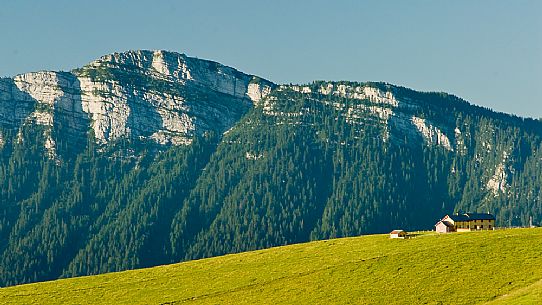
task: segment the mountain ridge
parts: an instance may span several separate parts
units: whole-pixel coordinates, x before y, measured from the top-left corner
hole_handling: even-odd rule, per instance
[[[58,112],[77,117],[78,123],[68,122],[70,129],[86,130],[85,120],[90,123],[97,141],[103,144],[123,136],[148,137],[162,144],[178,144],[189,141],[194,133],[202,134],[206,129],[221,130],[229,128],[235,119],[242,115],[251,102],[257,101],[270,90],[274,84],[211,61],[195,59],[182,54],[159,51],[131,51],[106,55],[72,72],[55,72],[47,71],[26,73],[16,76],[12,79],[2,79],[0,84],[2,109],[16,108],[16,111],[0,113],[0,123],[11,124],[16,129],[25,121],[44,126],[54,127],[54,115]],[[197,88],[184,91],[185,86],[193,87],[205,87],[207,92],[199,92],[205,95],[195,104],[192,96],[185,96],[186,91],[197,94]],[[220,99],[209,95],[213,92],[231,97],[229,102],[236,104],[225,107],[215,102]],[[46,137],[50,154],[54,155],[54,141],[48,132]],[[148,88],[132,82],[143,81]],[[11,107],[4,105],[11,101],[17,102]],[[204,112],[205,117],[193,119]],[[41,109],[31,110],[35,104]],[[224,111],[226,115],[221,116],[219,111]],[[209,119],[213,114],[214,123]]]
[[[184,96],[176,87],[175,94],[168,96],[161,96],[153,93],[171,91],[173,82],[183,86],[190,81],[202,87],[241,99],[248,99],[255,104],[272,91],[277,85],[260,77],[243,73],[231,67],[222,65],[214,61],[190,57],[184,54],[160,50],[131,50],[104,55],[80,68],[67,72],[42,71],[19,74],[11,78],[0,78],[0,99],[4,104],[9,100],[20,100],[28,104],[35,103],[42,108],[31,112],[32,105],[15,105],[11,107],[1,107],[14,109],[13,113],[0,113],[0,123],[17,127],[24,121],[32,121],[36,125],[50,126],[55,122],[49,112],[56,106],[73,117],[68,123],[69,128],[83,132],[87,129],[83,126],[85,120],[91,124],[98,142],[103,144],[123,136],[148,137],[160,144],[188,144],[196,129],[200,135],[207,129],[227,130],[233,126],[232,120],[224,117],[215,119],[215,121],[226,120],[214,126],[201,119],[201,127],[194,123],[189,116],[172,113],[186,111],[189,106],[182,105]],[[127,75],[116,75],[109,70],[129,70],[134,68],[141,69],[134,72],[146,75],[157,81],[170,81],[155,88],[151,88],[151,93],[129,94],[122,91],[129,91],[114,83]],[[496,112],[490,109],[470,104],[454,95],[440,92],[416,92],[423,94],[444,94],[461,103],[487,110],[488,114],[500,116],[504,119],[517,119],[537,123],[534,119],[518,117],[514,115]],[[412,90],[407,88],[383,82],[353,82],[337,81],[339,88],[345,83],[361,84],[367,88],[392,87],[396,90]],[[156,100],[151,107],[162,108],[162,113],[153,114],[141,107],[137,108],[137,99]],[[131,108],[128,104],[132,100],[136,101],[132,106],[143,113],[134,115],[134,124],[128,124]],[[50,155],[55,156],[54,141],[50,135],[44,133]],[[210,73],[202,73],[201,65],[205,66],[203,70],[216,70],[217,74],[226,75],[225,79],[216,78]],[[148,127],[139,127],[137,117],[148,115]],[[196,110],[202,117],[217,110],[205,109],[203,114]],[[291,88],[307,88],[306,84],[290,85]],[[229,113],[235,120],[239,119],[239,113]],[[107,113],[119,114],[111,118],[107,117]],[[192,72],[188,65],[195,67]],[[64,105],[71,101],[72,105]],[[238,86],[237,80],[242,80]]]

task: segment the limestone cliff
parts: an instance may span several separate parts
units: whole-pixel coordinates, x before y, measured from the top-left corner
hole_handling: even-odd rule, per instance
[[[160,144],[182,145],[190,143],[193,136],[211,130],[222,132],[231,127],[250,106],[268,94],[274,86],[273,83],[214,62],[190,57],[183,54],[163,51],[128,51],[104,56],[79,69],[69,72],[52,72],[48,71],[22,74],[11,78],[0,79],[0,125],[16,130],[27,124],[44,126],[45,145],[51,157],[55,157],[55,142],[52,135],[60,130],[74,137],[86,137],[90,129],[97,143],[106,144],[119,138],[148,139]],[[6,141],[5,137],[0,137],[0,144]]]

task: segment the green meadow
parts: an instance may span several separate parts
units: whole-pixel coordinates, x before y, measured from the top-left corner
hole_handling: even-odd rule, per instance
[[[514,229],[441,235],[433,233],[418,233],[415,238],[403,240],[389,239],[387,235],[374,235],[313,242],[193,261],[158,267],[10,287],[0,289],[0,304],[387,304],[542,304],[542,229]]]

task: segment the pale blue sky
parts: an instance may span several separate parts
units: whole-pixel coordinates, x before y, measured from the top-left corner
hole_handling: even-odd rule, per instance
[[[0,0],[0,77],[38,70],[70,70],[105,54],[132,49],[166,49],[220,62],[279,83],[298,83],[320,80],[384,81],[424,91],[443,91],[453,93],[476,104],[523,116],[542,117],[542,0],[500,0],[419,0],[373,1],[349,0],[275,1],[241,0],[132,1]]]

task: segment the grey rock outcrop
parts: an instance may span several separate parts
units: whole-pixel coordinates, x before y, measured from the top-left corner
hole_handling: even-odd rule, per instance
[[[28,73],[9,78],[0,79],[0,126],[16,130],[30,124],[44,126],[44,142],[50,156],[55,158],[55,144],[54,135],[59,132],[77,138],[86,138],[88,131],[92,131],[96,142],[102,145],[121,138],[146,139],[162,144],[180,145],[189,144],[194,136],[209,130],[222,132],[228,129],[255,103],[270,92],[275,85],[270,82],[211,61],[203,60],[172,52],[160,51],[130,51],[107,55],[71,72],[42,72]],[[2,137],[2,144],[9,140]]]

